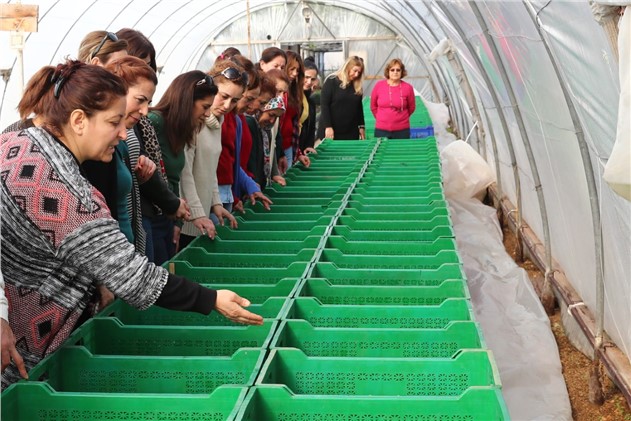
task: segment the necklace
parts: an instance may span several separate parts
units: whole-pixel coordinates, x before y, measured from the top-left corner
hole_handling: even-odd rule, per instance
[[[392,94],[391,89],[392,91],[392,87],[389,83],[388,85],[389,96],[390,104],[390,108],[391,108],[400,112],[403,112],[404,106],[404,99],[402,93],[402,89],[401,84],[397,85],[399,86],[400,102],[400,106],[396,108],[393,104],[392,99]]]

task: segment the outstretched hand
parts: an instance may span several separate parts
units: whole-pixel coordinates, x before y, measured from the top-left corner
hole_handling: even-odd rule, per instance
[[[263,320],[262,316],[250,312],[244,308],[250,306],[250,301],[229,290],[218,290],[215,306],[215,309],[225,317],[234,322],[243,324],[254,325],[263,325]]]

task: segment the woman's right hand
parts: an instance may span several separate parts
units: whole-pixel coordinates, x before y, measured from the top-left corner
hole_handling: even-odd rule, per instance
[[[241,297],[234,292],[229,290],[218,290],[215,306],[215,309],[225,317],[234,322],[243,324],[254,325],[263,325],[263,317],[259,315],[250,312],[243,308],[250,306],[250,301]]]
[[[0,319],[1,324],[0,328],[1,332],[1,371],[3,372],[10,364],[13,359],[13,361],[20,374],[23,378],[28,379],[27,371],[22,357],[19,353],[15,346],[15,338],[9,323],[4,319]]]
[[[187,221],[190,220],[190,209],[188,205],[184,199],[180,198],[180,205],[173,216],[177,219],[183,219]]]
[[[201,217],[193,220],[192,222],[195,227],[201,231],[202,235],[207,235],[211,239],[215,239],[216,231],[214,223],[207,217]]]
[[[327,127],[325,130],[325,138],[335,139],[334,138],[334,131],[332,127]]]

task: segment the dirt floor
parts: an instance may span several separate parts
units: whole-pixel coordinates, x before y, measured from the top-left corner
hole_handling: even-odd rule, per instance
[[[624,397],[606,375],[601,376],[605,399],[605,403],[601,407],[590,403],[588,399],[588,383],[591,366],[591,360],[575,348],[566,337],[562,326],[558,307],[553,315],[549,318],[559,349],[564,378],[566,382],[572,409],[572,414],[575,421],[631,421],[631,411]],[[516,239],[513,232],[504,227],[504,242],[506,249],[511,256],[515,259],[515,249]],[[543,276],[537,267],[529,260],[525,260],[520,266],[526,270],[531,279]]]

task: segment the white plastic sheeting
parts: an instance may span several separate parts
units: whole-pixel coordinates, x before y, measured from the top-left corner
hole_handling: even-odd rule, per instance
[[[477,198],[493,180],[492,170],[469,145],[448,135],[439,122],[437,137],[441,159],[445,194],[448,201],[459,253],[462,259],[476,320],[481,326],[487,346],[493,352],[502,383],[502,392],[512,420],[572,421],[570,402],[564,380],[556,342],[551,330],[549,320],[525,271],[517,266],[504,248],[503,237],[495,209],[480,202]],[[426,102],[435,122],[446,120],[445,106]]]

